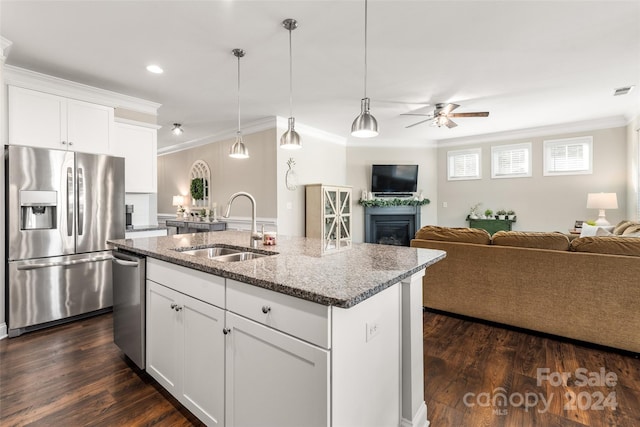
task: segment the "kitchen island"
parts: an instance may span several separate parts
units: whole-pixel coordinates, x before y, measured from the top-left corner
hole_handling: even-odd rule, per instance
[[[314,426],[428,426],[423,392],[422,299],[422,278],[428,266],[444,258],[445,253],[441,251],[371,244],[355,244],[339,251],[327,250],[320,239],[279,237],[277,246],[260,246],[255,250],[248,249],[250,233],[226,231],[111,241],[118,250],[147,256],[147,371],[207,425]],[[190,254],[183,251],[211,247],[244,248],[267,256],[240,262],[226,262]]]

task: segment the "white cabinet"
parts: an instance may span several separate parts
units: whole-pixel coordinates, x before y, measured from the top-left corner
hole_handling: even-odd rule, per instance
[[[226,425],[230,427],[235,426],[289,427],[305,426],[330,426],[329,395],[330,376],[329,365],[329,351],[317,347],[227,311],[226,325],[228,330],[226,346]]]
[[[175,266],[168,275],[165,263],[149,259],[148,264],[149,272],[148,277],[165,282],[167,286],[147,279],[147,372],[154,378],[195,415],[209,426],[224,425],[224,386],[225,346],[223,330],[224,326],[224,310],[204,301],[217,298],[220,291],[224,294],[224,279]],[[179,288],[181,283],[187,284],[186,288],[199,296],[202,300],[194,298],[170,288]]]
[[[122,123],[115,123],[115,136],[112,142],[111,154],[117,156],[125,158],[125,191],[128,193],[153,193],[157,192],[157,130],[154,128]]]
[[[337,250],[349,247],[351,243],[351,236],[352,192],[351,187],[337,186],[329,186],[320,184],[306,185],[306,237],[323,238],[324,248],[330,250]]]
[[[114,113],[113,108],[14,86],[8,86],[8,112],[9,144],[20,145],[103,154],[108,154],[113,130]]]

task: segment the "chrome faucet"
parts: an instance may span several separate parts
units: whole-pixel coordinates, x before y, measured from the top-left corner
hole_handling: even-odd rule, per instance
[[[263,239],[262,234],[257,232],[256,219],[256,202],[253,196],[246,192],[237,192],[231,196],[227,204],[225,212],[223,216],[225,218],[229,218],[232,202],[239,196],[246,196],[251,201],[252,209],[252,223],[251,227],[250,248],[257,248],[257,242]]]

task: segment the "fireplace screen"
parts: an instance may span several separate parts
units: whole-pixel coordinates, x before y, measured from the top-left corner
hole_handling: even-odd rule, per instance
[[[371,231],[372,237],[371,242],[381,244],[401,246],[408,246],[415,233],[415,222],[413,216],[373,216],[371,223]]]

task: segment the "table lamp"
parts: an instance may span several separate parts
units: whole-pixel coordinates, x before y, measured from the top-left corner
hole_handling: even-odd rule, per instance
[[[178,218],[182,217],[184,201],[184,196],[178,195],[172,197],[172,205],[178,207],[177,210],[176,214]]]
[[[606,220],[605,215],[605,209],[618,209],[617,197],[616,193],[588,193],[587,204],[587,209],[599,209],[599,216],[595,223],[596,225],[601,226],[607,226],[611,224]]]

